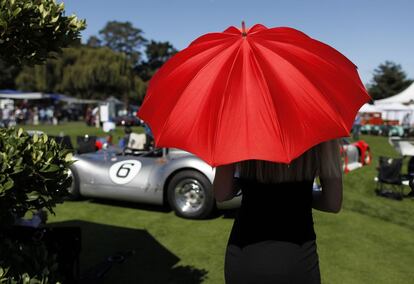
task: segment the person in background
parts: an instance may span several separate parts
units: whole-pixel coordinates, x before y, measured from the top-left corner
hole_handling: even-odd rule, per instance
[[[406,137],[408,136],[410,132],[410,127],[411,115],[412,114],[408,113],[403,117],[402,124],[402,125],[404,132],[404,136]]]
[[[151,150],[154,148],[154,139],[153,134],[149,126],[145,123],[144,124],[144,128],[146,136],[146,140],[145,147],[146,149]]]
[[[92,108],[89,106],[88,106],[85,113],[85,121],[88,126],[92,126],[93,125],[93,121]]]
[[[44,108],[42,106],[39,110],[39,118],[41,123],[43,124],[45,122],[46,118],[46,113]]]
[[[131,127],[127,126],[124,129],[124,137],[119,140],[118,145],[121,149],[123,149],[128,145],[129,137],[132,132],[132,131]]]
[[[47,123],[49,124],[53,124],[54,112],[54,111],[53,107],[48,107],[46,110],[46,115]]]
[[[359,140],[359,138],[361,127],[361,123],[362,121],[361,116],[358,112],[355,118],[352,130],[353,138],[355,140]]]
[[[33,125],[39,125],[39,115],[38,108],[35,106],[33,109]]]

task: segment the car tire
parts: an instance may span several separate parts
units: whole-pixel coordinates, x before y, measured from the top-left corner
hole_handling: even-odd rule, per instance
[[[68,174],[72,177],[72,181],[71,185],[68,189],[69,194],[67,198],[69,200],[79,200],[81,197],[79,189],[79,179],[76,170],[75,170],[71,167],[69,167],[69,169]]]
[[[168,203],[178,216],[191,219],[203,219],[209,217],[215,209],[215,201],[212,190],[212,185],[206,176],[201,173],[194,170],[185,170],[174,175],[170,181],[167,188],[167,193]]]

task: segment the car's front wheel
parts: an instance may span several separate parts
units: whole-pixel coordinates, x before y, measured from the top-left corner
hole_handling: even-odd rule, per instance
[[[185,218],[200,219],[208,217],[213,211],[215,207],[215,202],[212,190],[212,185],[208,178],[199,172],[191,170],[186,170],[180,172],[173,176],[173,177],[169,183],[167,191],[168,202],[177,215]]]
[[[68,199],[71,200],[76,200],[80,199],[79,183],[79,179],[75,170],[71,167],[69,167],[68,174],[72,179],[72,181],[71,185],[68,189],[69,194]]]

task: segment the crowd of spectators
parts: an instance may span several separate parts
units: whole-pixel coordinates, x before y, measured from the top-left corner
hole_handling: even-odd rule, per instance
[[[8,108],[0,109],[0,119],[4,126],[11,126],[17,124],[39,125],[40,124],[58,124],[58,114],[53,106],[45,107],[24,107],[15,107],[12,109]]]
[[[23,103],[19,105],[10,106],[9,105],[0,109],[0,126],[5,127],[12,126],[17,124],[24,125],[32,125],[47,124],[56,125],[63,121],[75,121],[84,118],[84,114],[82,109],[63,107],[59,105],[31,105]]]

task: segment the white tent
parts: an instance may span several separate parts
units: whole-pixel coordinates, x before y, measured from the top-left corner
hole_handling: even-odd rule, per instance
[[[0,92],[0,98],[5,99],[39,99],[48,98],[43,93],[37,92],[12,92],[14,93],[8,92]]]
[[[398,103],[403,103],[405,104],[414,103],[414,83],[412,83],[408,88],[398,94],[394,95],[394,96],[383,99],[377,100],[375,100],[375,104],[377,105],[381,104]]]
[[[410,107],[406,106],[401,103],[396,102],[392,102],[394,103],[380,104],[376,106],[382,113],[382,118],[388,120],[398,120],[401,125],[404,122],[409,123],[413,123],[414,116],[413,115],[413,109]]]
[[[360,108],[358,112],[361,113],[367,113],[382,112],[381,108],[380,110],[376,105],[369,104],[367,103],[365,104]]]
[[[93,104],[102,102],[98,100],[80,99],[60,94],[50,94],[38,92],[22,92],[14,90],[0,90],[0,99],[10,99],[29,100],[50,99],[62,101],[66,102],[70,104]]]

